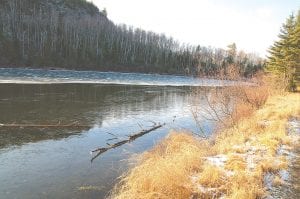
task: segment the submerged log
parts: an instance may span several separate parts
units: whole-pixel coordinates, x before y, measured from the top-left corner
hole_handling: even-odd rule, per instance
[[[91,162],[101,154],[109,150],[120,146],[130,142],[146,134],[159,128],[160,128],[166,124],[164,123],[162,124],[158,124],[157,126],[153,126],[152,128],[145,130],[143,130],[135,134],[129,136],[129,139],[123,140],[119,142],[109,145],[109,147],[104,147],[98,148],[94,150],[91,151],[91,153],[95,152],[99,152],[91,159]]]
[[[34,124],[2,124],[0,122],[0,129],[1,127],[14,128],[87,128],[92,126],[90,125],[84,125],[76,123],[66,124]]]
[[[136,134],[129,136],[129,140],[133,140],[148,133],[157,129],[163,126],[165,124],[160,124],[156,126],[155,126],[150,129],[146,130],[142,130],[142,131]]]

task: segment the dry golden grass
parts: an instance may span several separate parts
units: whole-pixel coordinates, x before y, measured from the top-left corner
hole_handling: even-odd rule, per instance
[[[216,188],[214,187],[219,187],[225,183],[225,176],[224,171],[222,171],[219,167],[209,164],[207,164],[202,167],[202,172],[199,173],[199,175],[198,182],[202,185],[207,187],[211,187]]]
[[[272,184],[275,186],[279,186],[284,184],[285,183],[280,177],[276,175],[274,179],[273,180]]]
[[[225,198],[236,199],[242,199],[261,198],[265,193],[263,187],[262,181],[262,177],[259,172],[259,174],[254,173],[254,174],[244,171],[241,170],[233,175],[232,177],[228,179],[227,188],[227,197]]]
[[[225,165],[225,169],[230,170],[238,171],[241,170],[245,170],[247,165],[246,160],[245,162],[245,158],[241,157],[240,155],[230,154],[226,157],[228,157],[228,159]]]
[[[117,198],[187,198],[192,194],[191,185],[190,174],[198,171],[202,164],[203,160],[202,156],[208,153],[209,145],[207,141],[200,141],[195,139],[192,135],[185,133],[177,134],[179,133],[171,133],[167,138],[160,143],[152,150],[143,154],[141,158],[138,161],[138,166],[134,167],[122,180],[116,190],[118,194],[117,194],[112,197]]]
[[[128,173],[123,176],[110,197],[118,199],[137,198],[149,199],[156,198],[176,199],[185,198],[213,198],[222,194],[227,198],[234,199],[249,199],[262,198],[265,194],[263,180],[264,172],[276,172],[287,167],[287,162],[285,158],[276,156],[276,151],[282,143],[291,143],[290,138],[287,137],[286,130],[287,119],[291,116],[300,116],[300,94],[290,94],[271,96],[259,110],[253,112],[251,116],[240,119],[236,125],[230,128],[222,130],[215,136],[213,144],[207,140],[198,140],[190,134],[172,132],[152,150],[141,155],[136,164]],[[224,167],[214,166],[205,158],[217,154],[222,154],[227,156],[227,160]],[[251,157],[247,153],[250,151],[257,161],[252,171],[248,170],[246,158]],[[197,189],[199,185],[208,190],[216,190],[214,194],[210,192]],[[192,181],[193,176],[197,178],[196,182]]]
[[[283,169],[287,169],[288,165],[286,159],[279,158],[279,159],[272,157],[265,157],[264,160],[259,165],[261,168],[263,172],[276,172]]]

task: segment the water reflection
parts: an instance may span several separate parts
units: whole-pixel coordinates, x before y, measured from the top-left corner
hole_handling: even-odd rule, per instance
[[[169,87],[113,85],[75,84],[52,84],[44,85],[0,84],[0,123],[43,124],[68,124],[74,122],[91,126],[85,129],[49,128],[0,128],[0,195],[4,198],[103,198],[116,182],[118,177],[128,168],[127,160],[132,154],[141,152],[150,148],[165,136],[171,128],[185,128],[197,131],[195,123],[191,117],[189,104],[192,90],[188,87]],[[167,123],[167,125],[120,147],[108,151],[90,163],[91,157],[89,153],[93,149],[117,142],[135,133],[153,126],[153,122]],[[211,132],[212,124],[206,121],[205,128],[207,132]],[[85,190],[80,188],[87,186],[97,187],[93,190]]]
[[[177,88],[165,87],[146,87],[102,85],[68,84],[46,85],[28,85],[0,84],[0,123],[5,124],[68,124],[76,122],[85,125],[96,126],[101,127],[104,120],[108,123],[117,121],[127,117],[135,117],[142,113],[153,112],[170,107],[174,106],[174,103],[181,104],[187,92]],[[34,142],[47,139],[55,139],[64,138],[82,132],[82,128],[80,131],[61,128],[62,129],[16,128],[0,128],[0,148],[10,145],[19,145],[29,142]]]

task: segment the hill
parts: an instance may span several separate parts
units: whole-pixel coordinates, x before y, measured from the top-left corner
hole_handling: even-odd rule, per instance
[[[91,70],[112,71],[169,73],[213,75],[227,69],[230,65],[234,64],[238,67],[240,72],[246,76],[252,74],[263,66],[263,60],[252,54],[247,54],[243,52],[238,52],[234,44],[227,50],[216,48],[181,44],[172,38],[164,35],[124,25],[116,25],[106,17],[106,13],[100,12],[98,8],[91,3],[84,0],[0,0],[0,67],[63,68],[81,70]]]
[[[104,16],[104,14],[100,12],[98,8],[92,3],[84,0],[22,0],[24,1],[16,0],[1,0],[0,2],[1,6],[0,8],[2,12],[6,12],[10,9],[15,9],[21,13],[19,14],[24,14],[31,15],[35,13],[36,12],[43,12],[44,14],[48,13],[52,11],[56,11],[62,14],[67,15],[75,15],[79,16],[88,15],[94,16],[95,15],[100,15]]]

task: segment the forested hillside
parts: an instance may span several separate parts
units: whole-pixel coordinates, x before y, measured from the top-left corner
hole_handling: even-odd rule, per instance
[[[147,72],[213,75],[221,71],[226,71],[227,66],[235,64],[243,75],[247,76],[252,74],[263,66],[263,60],[255,55],[237,51],[235,44],[230,45],[227,49],[223,49],[182,44],[170,37],[152,32],[148,32],[138,28],[134,28],[123,25],[116,25],[108,19],[105,12],[100,12],[96,6],[84,0],[0,0],[0,67],[7,67],[65,68],[69,69],[113,71]]]

